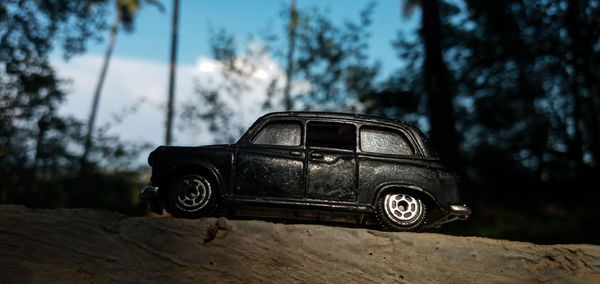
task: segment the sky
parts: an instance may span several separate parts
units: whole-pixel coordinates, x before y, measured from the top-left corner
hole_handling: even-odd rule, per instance
[[[164,13],[151,6],[142,6],[136,18],[134,33],[119,33],[102,92],[96,127],[111,125],[109,133],[121,136],[125,141],[148,142],[155,148],[164,142],[164,122],[168,85],[168,71],[170,51],[170,33],[172,17],[172,0],[160,0],[165,7]],[[210,58],[209,42],[209,29],[227,28],[242,43],[252,35],[257,38],[266,31],[280,33],[285,25],[280,14],[289,6],[289,0],[238,0],[212,1],[180,0],[180,11],[176,82],[176,105],[194,103],[194,82],[202,83],[220,80],[219,63]],[[89,114],[93,92],[101,66],[106,45],[105,41],[90,43],[86,52],[67,61],[62,58],[60,50],[54,52],[51,60],[59,75],[68,81],[66,88],[69,94],[60,112],[85,120]],[[381,0],[375,2],[369,53],[372,59],[380,61],[383,73],[392,73],[400,64],[391,45],[399,30],[412,31],[418,26],[418,15],[407,18],[401,14],[401,1]],[[335,23],[342,23],[345,19],[357,20],[360,11],[367,6],[368,1],[351,1],[333,0],[329,1],[297,0],[298,9],[317,7],[326,12]],[[259,103],[264,97],[268,82],[258,80],[248,95],[233,103],[232,107],[237,112],[231,115],[247,126],[264,113],[259,107]],[[195,128],[181,124],[176,118],[175,145],[201,145],[211,143],[213,138],[201,127]],[[262,73],[283,75],[284,65],[276,59],[267,56],[260,63]],[[262,74],[254,74],[260,79]],[[113,18],[108,15],[107,21]]]

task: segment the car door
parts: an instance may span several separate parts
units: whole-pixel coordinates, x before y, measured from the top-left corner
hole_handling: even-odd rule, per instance
[[[417,146],[410,137],[408,132],[398,129],[366,125],[359,128],[359,147],[360,151],[357,154],[358,172],[359,176],[358,199],[359,203],[369,203],[374,199],[376,194],[375,189],[379,188],[382,184],[393,182],[414,185],[418,185],[430,180],[438,180],[430,175],[433,172],[420,170],[422,165]]]
[[[306,198],[313,199],[339,201],[354,201],[356,197],[356,188],[357,184],[356,175],[356,161],[355,157],[356,145],[356,129],[355,125],[347,123],[335,123],[312,121],[307,122],[306,137],[307,153],[307,173]]]
[[[257,134],[246,142],[239,145],[235,160],[235,181],[234,194],[240,197],[282,198],[299,199],[303,198],[305,152],[302,142],[302,121],[277,121],[265,124]]]

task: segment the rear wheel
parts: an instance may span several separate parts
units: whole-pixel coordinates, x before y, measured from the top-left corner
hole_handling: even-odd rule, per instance
[[[173,180],[169,187],[168,198],[168,210],[174,217],[197,218],[207,216],[213,213],[216,208],[217,204],[218,193],[209,180],[202,176],[193,174],[187,174],[179,177]]]
[[[417,231],[421,229],[425,223],[427,210],[426,206],[422,200],[411,194],[396,192],[389,192],[380,197],[377,204],[377,215],[379,222],[383,229],[390,231]]]

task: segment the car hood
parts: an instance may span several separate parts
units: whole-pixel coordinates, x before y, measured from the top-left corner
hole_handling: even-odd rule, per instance
[[[192,149],[205,151],[210,152],[226,150],[232,150],[235,148],[235,144],[215,144],[217,145],[191,146],[160,146],[153,150],[148,157],[148,165],[152,166],[157,155],[170,155],[180,153],[184,153],[188,150]]]

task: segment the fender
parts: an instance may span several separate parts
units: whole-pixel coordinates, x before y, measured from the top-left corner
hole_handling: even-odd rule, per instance
[[[418,192],[426,196],[435,203],[437,207],[445,211],[445,210],[434,196],[427,191],[420,187],[415,185],[402,182],[393,181],[391,182],[386,182],[379,185],[376,190],[377,193],[374,200],[372,201],[372,205],[376,208],[377,201],[385,191],[395,188],[402,188]]]

